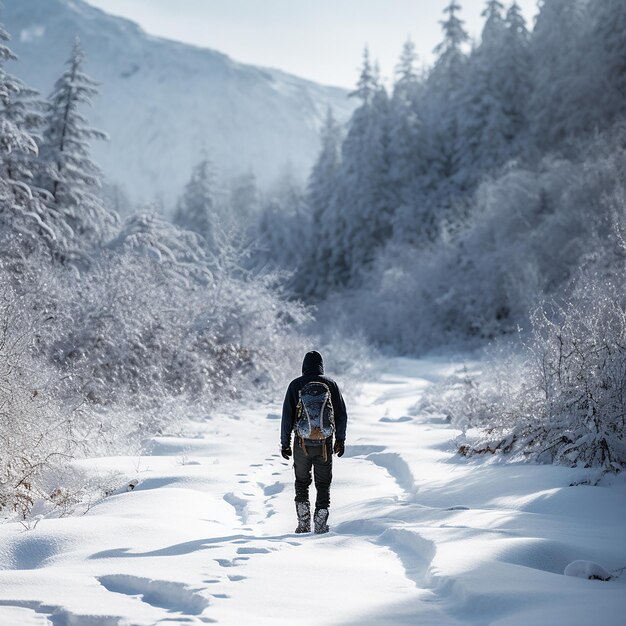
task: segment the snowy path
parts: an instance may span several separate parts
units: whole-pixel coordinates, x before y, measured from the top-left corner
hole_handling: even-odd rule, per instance
[[[85,464],[97,471],[116,469],[140,481],[134,491],[109,497],[80,517],[44,520],[30,532],[13,523],[0,527],[0,625],[43,624],[66,625],[231,624],[361,625],[366,624],[525,624],[623,625],[626,612],[626,574],[611,582],[565,577],[562,570],[577,558],[599,562],[611,571],[626,566],[626,487],[569,487],[584,471],[552,467],[457,462],[450,441],[457,434],[438,419],[411,415],[409,410],[425,387],[451,368],[450,363],[398,360],[386,363],[386,374],[378,382],[365,385],[359,404],[350,403],[347,455],[335,461],[331,513],[332,532],[324,536],[294,535],[292,467],[276,453],[279,427],[278,407],[265,407],[194,424],[195,437],[156,439],[150,457],[98,459]]]

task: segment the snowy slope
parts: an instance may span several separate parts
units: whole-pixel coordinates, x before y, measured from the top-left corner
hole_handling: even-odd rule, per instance
[[[333,106],[339,120],[347,119],[352,106],[343,89],[323,86],[273,70],[239,64],[221,53],[148,36],[132,22],[108,15],[80,0],[4,0],[0,15],[12,37],[12,47],[21,59],[11,70],[47,95],[68,56],[75,36],[79,35],[87,54],[86,71],[101,83],[101,93],[89,115],[94,125],[107,132],[111,139],[110,144],[95,146],[95,157],[111,179],[123,184],[134,200],[160,197],[171,203],[188,177],[204,146],[218,165],[224,177],[252,168],[262,183],[275,178],[289,160],[298,174],[306,174],[319,148],[318,132],[328,104]]]
[[[449,363],[397,359],[384,364],[385,374],[349,402],[350,418],[346,456],[336,460],[329,535],[294,535],[292,469],[276,452],[279,420],[276,406],[259,407],[189,424],[188,438],[155,438],[151,455],[140,458],[103,458],[83,464],[95,473],[116,469],[139,481],[136,489],[106,498],[81,517],[42,520],[32,531],[11,523],[0,526],[0,624],[110,625],[187,624],[331,625],[452,624],[620,626],[626,611],[626,575],[607,582],[563,575],[573,561],[596,562],[610,572],[626,566],[626,488],[622,483],[607,487],[568,486],[584,477],[584,470],[540,466],[458,462],[450,441],[457,433],[437,418],[411,414],[409,408],[424,388],[452,367]],[[592,571],[584,562],[568,570],[573,573]]]

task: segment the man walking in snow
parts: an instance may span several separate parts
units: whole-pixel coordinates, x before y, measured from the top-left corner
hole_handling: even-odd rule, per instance
[[[336,382],[324,375],[323,358],[319,352],[311,351],[305,355],[302,367],[302,375],[291,382],[287,390],[283,405],[281,428],[281,455],[288,460],[293,452],[295,476],[295,499],[298,524],[295,533],[311,532],[309,489],[312,481],[311,474],[313,470],[317,495],[314,516],[314,529],[317,534],[328,532],[328,520],[330,500],[330,487],[332,480],[332,455],[334,451],[340,458],[344,453],[347,418],[345,403]],[[294,434],[293,451],[291,444],[292,431]]]

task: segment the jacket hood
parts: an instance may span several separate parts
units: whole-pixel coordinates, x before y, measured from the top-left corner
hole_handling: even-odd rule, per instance
[[[324,374],[324,367],[322,355],[316,351],[309,351],[305,356],[303,361],[302,370],[303,375],[310,374]]]

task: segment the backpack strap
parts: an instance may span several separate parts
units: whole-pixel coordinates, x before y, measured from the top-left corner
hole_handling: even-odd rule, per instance
[[[304,442],[304,438],[303,437],[299,437],[300,441],[300,445],[302,449],[307,457],[309,456],[307,451],[306,446]]]

